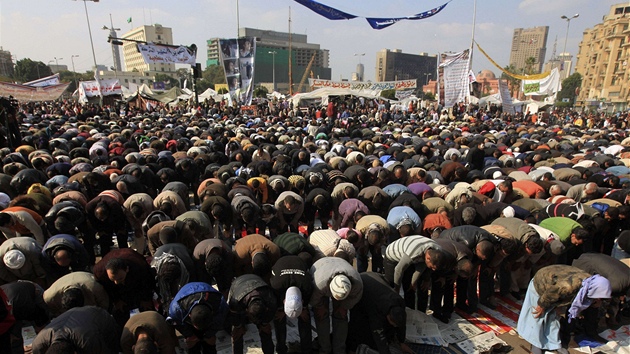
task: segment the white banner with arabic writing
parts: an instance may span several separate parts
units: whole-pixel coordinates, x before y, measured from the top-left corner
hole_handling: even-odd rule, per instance
[[[142,55],[146,63],[158,63],[181,64],[195,65],[196,61],[196,52],[195,52],[184,46],[174,47],[169,47],[157,44],[138,44],[138,50]]]
[[[561,90],[560,74],[557,68],[554,68],[548,76],[542,79],[536,80],[522,80],[522,90],[526,96],[535,95],[550,95],[556,92]]]
[[[504,113],[514,114],[516,113],[512,98],[506,81],[500,79],[498,80],[499,86],[499,90],[502,103],[502,109]]]
[[[337,88],[348,89],[358,91],[370,91],[395,90],[400,90],[413,89],[417,88],[417,79],[380,82],[356,82],[336,81],[320,79],[315,79],[309,78],[309,85],[314,88]]]
[[[458,53],[448,54],[441,54],[441,60],[440,67],[443,68],[444,92],[444,107],[452,107],[460,102],[464,102],[469,94],[469,49]]]
[[[122,95],[122,89],[120,83],[118,79],[100,79],[100,94],[99,91],[99,86],[96,80],[90,81],[83,81],[79,83],[79,100],[82,102],[86,102],[88,97],[93,97],[101,95],[105,96],[114,95]]]
[[[53,75],[35,80],[28,82],[22,84],[26,86],[37,87],[45,87],[49,86],[58,85],[60,84],[60,77],[59,73]]]

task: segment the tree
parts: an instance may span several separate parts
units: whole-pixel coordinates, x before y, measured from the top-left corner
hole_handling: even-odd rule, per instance
[[[228,93],[228,90],[226,88],[222,87],[216,92],[219,94],[224,94]]]
[[[29,58],[24,58],[16,62],[15,71],[15,80],[22,82],[27,82],[39,79],[40,78],[52,75],[52,72],[49,67],[40,61],[34,61]]]
[[[580,87],[582,82],[582,77],[580,73],[576,72],[562,81],[562,90],[558,94],[556,100],[556,106],[561,107],[568,107],[572,106],[575,101],[576,96],[576,89]],[[570,102],[561,102],[566,98]]]
[[[159,73],[155,75],[155,82],[161,82],[168,83],[172,89],[173,86],[174,87],[178,87],[180,82],[176,79],[168,75],[160,73]]]
[[[517,89],[521,86],[521,80],[506,74],[505,72],[502,72],[501,77],[501,79],[504,79],[508,81],[510,88],[510,93],[512,97],[516,96],[514,94]],[[517,69],[512,63],[504,68],[504,70],[511,73],[516,74]]]
[[[263,86],[257,86],[254,90],[253,95],[254,97],[265,98],[267,97],[267,95],[269,92],[267,88]]]
[[[202,78],[197,80],[197,89],[200,93],[204,91],[209,88],[213,88],[217,84],[224,84],[226,83],[224,71],[222,66],[218,65],[213,65],[206,67],[202,74]]]
[[[178,85],[180,81],[182,83],[186,81],[187,82],[186,86],[187,88],[189,84],[192,88],[192,74],[190,69],[186,68],[181,68],[176,70],[176,75],[179,80]]]
[[[534,70],[534,65],[537,65],[536,58],[532,57],[527,57],[525,63],[525,74],[529,75],[533,74],[537,72],[537,70]]]
[[[381,91],[381,97],[393,100],[397,100],[395,96],[395,90],[393,89],[389,89],[391,90],[385,90]]]
[[[424,99],[430,101],[435,101],[435,95],[431,92],[425,92],[424,95]]]

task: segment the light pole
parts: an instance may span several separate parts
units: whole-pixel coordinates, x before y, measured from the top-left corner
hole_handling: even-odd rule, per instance
[[[63,60],[63,58],[60,58],[54,57],[56,64],[57,68],[59,65],[58,62],[59,60]],[[56,69],[59,70],[58,68]]]
[[[571,20],[576,18],[579,17],[579,14],[576,14],[571,17],[568,17],[564,15],[560,18],[563,19],[567,21],[567,27],[564,44],[563,53],[566,53],[566,47],[568,38],[570,22]],[[562,67],[563,69],[563,64]]]
[[[272,73],[273,89],[274,93],[276,91],[276,87],[275,72],[275,55],[278,53],[275,51],[270,51],[267,53],[272,54]]]
[[[88,11],[86,2],[89,1],[95,2],[99,2],[99,0],[80,0],[84,2],[84,6],[89,35],[90,39],[91,49],[93,58],[94,68],[94,76],[97,81],[97,83],[99,86],[99,92],[100,90],[100,84],[98,78],[98,71],[96,58],[93,41]],[[102,94],[99,99],[99,103],[101,107],[102,105],[103,99]]]
[[[97,74],[97,62],[94,47],[92,35],[91,28],[88,11],[86,2],[88,1],[95,2],[99,2],[99,0],[81,0],[84,4],[87,25],[88,27],[88,31],[90,39],[91,48],[93,59],[95,73],[95,77]]]
[[[71,59],[73,74],[73,78],[75,82],[75,89],[78,88],[78,84],[76,78],[76,74],[75,67],[73,59],[76,57],[79,57],[79,55],[71,55]]]
[[[429,77],[433,74],[431,73],[424,73],[425,79],[425,85],[428,85]]]

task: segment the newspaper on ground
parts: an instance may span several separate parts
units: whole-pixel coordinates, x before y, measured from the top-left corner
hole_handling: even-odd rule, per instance
[[[430,316],[425,313],[407,308],[406,340],[412,343],[433,345],[434,346],[448,346],[448,343],[443,339],[437,324],[433,320]]]
[[[494,332],[485,332],[474,337],[457,343],[457,346],[462,349],[465,353],[472,354],[476,354],[480,353],[489,352],[497,345],[502,345],[504,346],[508,344],[502,340],[498,338]]]

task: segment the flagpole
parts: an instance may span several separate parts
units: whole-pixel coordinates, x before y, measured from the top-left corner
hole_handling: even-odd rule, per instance
[[[473,17],[471,40],[471,41],[469,53],[469,73],[471,69],[472,71],[473,55],[473,51],[475,39],[476,16],[477,0],[474,0]],[[471,97],[472,86],[472,82],[468,82],[468,93],[467,98],[469,103],[471,102],[470,95]]]

